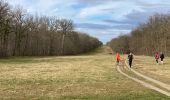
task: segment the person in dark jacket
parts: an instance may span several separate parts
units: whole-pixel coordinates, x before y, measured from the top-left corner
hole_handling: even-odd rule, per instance
[[[130,69],[132,66],[133,56],[134,55],[130,52],[128,56],[129,63]]]
[[[161,64],[163,64],[163,61],[165,57],[164,58],[164,53],[162,51],[160,54]]]

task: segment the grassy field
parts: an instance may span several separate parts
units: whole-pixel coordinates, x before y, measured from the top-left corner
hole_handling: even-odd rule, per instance
[[[137,56],[136,55],[135,60],[136,58],[134,68],[139,71],[139,72],[151,77],[155,79],[159,80],[168,84],[170,84],[170,58],[166,57],[164,61],[164,65],[161,64],[157,65],[155,60],[154,57],[147,57]]]
[[[0,99],[6,100],[10,99],[15,100],[28,100],[32,99],[37,100],[170,100],[167,96],[160,94],[152,90],[148,89],[133,81],[125,77],[118,73],[116,69],[114,56],[109,54],[106,49],[103,48],[95,51],[98,53],[91,53],[79,56],[50,57],[28,57],[20,58],[0,59]],[[160,76],[170,80],[168,77],[169,73],[165,73],[164,69],[168,69],[168,63],[164,66],[160,66],[160,70],[155,68],[159,66],[154,66],[148,67],[153,64],[148,62],[149,65],[145,67],[134,67],[147,72],[151,70],[151,74]],[[154,74],[155,69],[160,71],[159,75],[156,73]],[[135,61],[140,63],[142,65],[142,61]],[[140,60],[140,56],[136,59]],[[154,70],[152,73],[152,68]]]

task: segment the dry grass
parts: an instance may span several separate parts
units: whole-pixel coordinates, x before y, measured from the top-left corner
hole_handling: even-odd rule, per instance
[[[126,78],[117,72],[115,66],[114,56],[110,55],[106,53],[100,54],[95,54],[80,56],[51,57],[35,58],[37,57],[27,58],[14,58],[10,59],[0,60],[0,99],[14,99],[18,100],[37,99],[43,100],[52,99],[59,99],[70,100],[78,99],[100,100],[98,99],[107,100],[120,100],[124,99],[128,100],[135,99],[146,100],[146,97],[152,100],[163,100],[170,99],[165,96],[151,90],[149,90],[134,82]]]
[[[157,65],[155,60],[154,57],[153,57],[137,56],[135,61],[135,68],[142,73],[143,73],[149,76],[162,81],[166,83],[170,84],[170,58],[167,57],[164,62],[164,65],[158,64],[160,65]]]

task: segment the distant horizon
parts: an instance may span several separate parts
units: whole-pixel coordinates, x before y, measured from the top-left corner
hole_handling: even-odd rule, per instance
[[[151,1],[143,0],[104,0],[106,1],[100,0],[35,0],[37,1],[31,0],[4,0],[7,1],[10,5],[15,6],[19,5],[23,7],[23,9],[26,9],[28,13],[33,14],[37,14],[49,16],[56,16],[60,18],[65,18],[73,20],[75,24],[75,30],[78,31],[86,33],[92,36],[97,38],[105,44],[113,38],[115,38],[123,34],[125,34],[129,33],[141,23],[142,23],[146,22],[149,17],[157,13],[162,14],[164,14],[169,13],[170,9],[170,1],[168,0],[164,0],[164,2],[161,1],[163,0],[149,0]]]

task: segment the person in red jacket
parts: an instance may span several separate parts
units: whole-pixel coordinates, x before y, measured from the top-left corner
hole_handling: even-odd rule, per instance
[[[120,53],[117,53],[116,57],[117,63],[118,65],[120,61]]]
[[[156,63],[159,64],[159,62],[160,54],[157,52],[156,51],[155,57]]]

